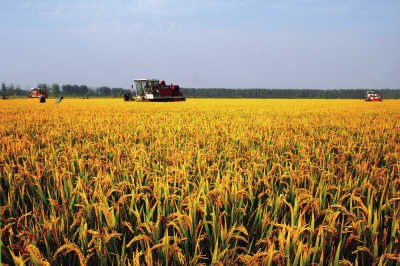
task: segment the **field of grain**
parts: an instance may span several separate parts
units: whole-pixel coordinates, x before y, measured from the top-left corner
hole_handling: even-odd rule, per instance
[[[400,101],[389,100],[379,103],[370,103],[359,100],[282,100],[192,99],[177,103],[147,103],[125,102],[120,99],[65,99],[59,106],[49,99],[44,105],[33,99],[0,101],[0,172],[1,262],[9,264],[18,263],[42,265],[195,265],[199,264],[230,265],[396,265],[400,264],[400,176]]]

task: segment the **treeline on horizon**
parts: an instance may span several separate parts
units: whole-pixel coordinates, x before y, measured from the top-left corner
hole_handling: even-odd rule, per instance
[[[127,93],[131,93],[131,90],[126,89],[122,88],[112,88],[104,86],[93,88],[86,85],[66,84],[60,85],[55,83],[50,85],[43,83],[39,83],[35,88],[45,89],[50,97],[66,96],[77,97],[121,97]],[[30,90],[26,90],[22,89],[18,86],[14,86],[13,84],[8,84],[2,83],[1,85],[2,95],[7,97],[14,96],[26,96],[30,94]]]
[[[202,98],[315,98],[338,99],[354,99],[365,98],[366,92],[370,89],[259,89],[255,88],[243,89],[231,89],[217,88],[213,89],[211,88],[203,89],[185,88],[183,90],[185,97]],[[378,89],[377,92],[385,99],[400,99],[400,89]]]
[[[255,88],[243,89],[215,88],[181,88],[185,97],[192,98],[302,98],[351,99],[355,99],[364,98],[368,89],[280,89],[269,89]],[[135,92],[129,89],[119,88],[112,88],[104,86],[94,88],[86,85],[76,85],[66,84],[60,85],[55,83],[50,85],[42,83],[36,87],[46,89],[50,97],[64,96],[77,97],[121,97],[128,93],[134,94]],[[15,96],[24,96],[29,95],[30,91],[22,89],[17,85],[1,83],[2,96],[6,97]],[[380,95],[385,99],[400,99],[400,89],[390,89],[386,88],[377,90]]]

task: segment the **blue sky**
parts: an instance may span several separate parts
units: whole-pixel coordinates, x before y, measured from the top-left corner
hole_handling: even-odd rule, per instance
[[[165,79],[185,87],[280,88],[400,88],[400,0],[371,1],[367,0],[295,0],[281,1],[201,0],[172,1],[162,0],[137,1],[119,0],[113,1],[71,0],[67,1],[55,0],[0,0],[0,81],[17,84],[23,87],[33,86],[40,82],[85,84],[92,86],[128,87],[133,78],[147,77]]]

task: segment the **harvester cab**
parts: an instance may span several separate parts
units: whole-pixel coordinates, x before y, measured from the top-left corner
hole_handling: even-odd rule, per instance
[[[135,79],[133,85],[132,83],[132,88],[136,88],[136,100],[139,101],[183,101],[185,100],[179,86],[171,84],[167,86],[164,80],[160,81],[157,79]]]
[[[47,90],[42,88],[32,88],[31,90],[30,97],[35,98],[47,98],[48,96]]]
[[[380,95],[378,94],[379,93],[373,90],[369,90],[371,91],[367,91],[365,101],[382,101],[382,99]]]

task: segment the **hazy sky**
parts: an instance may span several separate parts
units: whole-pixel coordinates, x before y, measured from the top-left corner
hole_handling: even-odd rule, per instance
[[[24,88],[42,82],[72,83],[96,86],[128,87],[133,78],[158,78],[177,83],[184,87],[340,88],[400,88],[400,0],[280,0],[150,0],[146,1],[106,0],[93,1],[89,0],[0,0],[0,81],[19,84]]]

